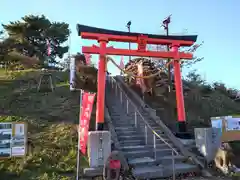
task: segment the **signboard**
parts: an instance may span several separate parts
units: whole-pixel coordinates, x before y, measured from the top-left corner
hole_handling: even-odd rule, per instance
[[[240,132],[240,118],[236,117],[234,118],[233,116],[232,118],[228,118],[227,121],[226,127],[226,131],[232,131],[239,130]]]
[[[21,122],[3,122],[5,123],[0,123],[0,158],[19,157],[24,156],[26,155],[26,151],[27,133],[27,126],[25,123]]]
[[[221,132],[222,130],[222,119],[218,118],[220,119],[216,119],[211,121],[212,127],[218,128]]]
[[[89,64],[84,64],[85,59],[86,61],[86,63],[90,63],[91,59],[91,55],[76,55],[79,56],[75,59],[76,58],[71,58],[70,63],[70,91],[74,91],[84,89],[92,92],[96,92],[97,82],[97,70],[93,65]]]
[[[239,141],[240,139],[240,117],[236,116],[224,116],[220,117],[211,117],[211,121],[212,127],[215,127],[220,129],[222,133],[222,137],[221,138],[222,142]]]
[[[80,136],[79,134],[80,140],[80,147],[82,154],[86,155],[86,147],[88,139],[88,134],[89,126],[91,115],[93,105],[95,96],[95,93],[93,93],[83,92],[82,107],[80,117],[80,123],[79,121],[80,127],[79,126],[80,130],[79,128]]]

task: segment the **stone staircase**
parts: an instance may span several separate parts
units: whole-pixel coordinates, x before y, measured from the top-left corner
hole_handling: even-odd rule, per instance
[[[168,137],[161,130],[158,124],[151,119],[148,113],[134,104],[125,93],[120,84],[119,84],[114,80],[109,80],[106,84],[106,102],[113,126],[117,135],[118,142],[120,145],[120,149],[123,153],[130,167],[132,167],[132,173],[135,178],[140,179],[165,178],[168,177],[175,176],[181,173],[194,172],[200,171],[199,170],[198,166],[191,163],[186,159],[172,143]]]

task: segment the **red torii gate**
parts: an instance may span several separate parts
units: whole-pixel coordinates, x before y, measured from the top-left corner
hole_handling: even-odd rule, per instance
[[[184,99],[182,87],[182,83],[179,59],[192,59],[193,55],[190,53],[179,52],[179,46],[191,46],[196,42],[197,36],[170,36],[147,34],[137,33],[133,33],[118,31],[109,30],[105,29],[92,27],[78,24],[77,29],[79,35],[83,39],[97,40],[99,44],[99,47],[94,45],[91,47],[82,46],[82,53],[96,54],[100,55],[99,59],[98,70],[98,88],[97,101],[96,124],[96,130],[103,130],[104,116],[105,94],[106,67],[106,55],[136,56],[145,57],[165,58],[169,58],[173,59],[174,75],[175,80],[176,98],[177,103],[178,123],[179,132],[186,133],[186,120],[184,103]],[[107,43],[110,41],[121,42],[129,42],[138,44],[138,50],[120,49],[111,47],[107,47]],[[173,51],[168,52],[148,51],[146,48],[147,44],[164,45],[170,45],[172,50]]]

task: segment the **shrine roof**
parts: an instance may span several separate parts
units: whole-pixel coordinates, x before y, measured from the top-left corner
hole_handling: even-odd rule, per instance
[[[89,26],[78,24],[77,25],[77,31],[79,36],[81,36],[81,33],[84,32],[92,33],[105,34],[113,35],[128,36],[134,36],[145,35],[149,37],[149,38],[158,39],[179,40],[186,41],[191,41],[196,42],[197,39],[197,35],[168,35],[170,36],[165,35],[149,34],[143,33],[129,32],[113,30],[106,29]]]

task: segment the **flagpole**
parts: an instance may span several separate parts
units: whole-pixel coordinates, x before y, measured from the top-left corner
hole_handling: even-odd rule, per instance
[[[123,56],[121,56],[120,65],[121,69],[124,69],[124,63],[123,60],[124,62]],[[122,70],[120,71],[120,75],[123,75],[124,74]]]
[[[128,30],[129,34],[131,31],[131,21],[128,21],[127,25],[126,26]],[[131,48],[131,43],[129,41],[129,51]],[[129,56],[129,61],[131,61],[131,56]]]
[[[77,156],[77,171],[76,180],[79,180],[80,163],[80,120],[79,121],[78,130],[78,141]],[[79,120],[80,118],[81,117],[82,105],[82,94],[83,92],[81,88],[80,93],[80,106],[79,115]]]

